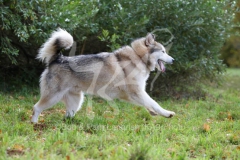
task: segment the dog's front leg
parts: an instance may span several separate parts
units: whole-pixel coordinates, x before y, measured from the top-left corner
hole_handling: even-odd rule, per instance
[[[169,111],[165,109],[164,109],[155,101],[144,91],[141,91],[137,93],[133,96],[130,97],[134,100],[134,102],[137,104],[143,106],[149,111],[151,115],[159,115],[169,118],[173,117],[175,114],[175,112]]]

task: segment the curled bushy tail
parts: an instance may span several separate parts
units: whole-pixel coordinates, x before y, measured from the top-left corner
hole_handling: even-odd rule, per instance
[[[68,49],[72,46],[73,42],[73,37],[66,31],[60,28],[57,29],[57,30],[52,33],[50,37],[42,46],[39,51],[39,54],[37,55],[37,59],[39,59],[47,64],[51,63],[54,59],[53,60],[54,55],[58,54],[61,50],[62,49]]]

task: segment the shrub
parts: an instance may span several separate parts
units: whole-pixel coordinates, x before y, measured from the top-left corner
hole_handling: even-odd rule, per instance
[[[9,65],[9,63],[16,64],[22,64],[26,65],[28,61],[22,59],[34,59],[37,53],[37,50],[46,39],[52,31],[59,27],[63,28],[74,34],[77,29],[81,28],[79,32],[82,33],[78,39],[84,39],[83,35],[89,32],[94,32],[94,27],[90,27],[95,25],[93,22],[88,20],[98,12],[98,8],[96,7],[97,1],[80,1],[82,2],[74,1],[67,1],[69,0],[57,1],[52,0],[42,1],[37,0],[35,1],[30,1],[24,0],[20,1],[10,0],[11,1],[4,0],[0,0],[1,12],[0,31],[1,29],[1,44],[0,48],[1,52],[0,56],[5,60],[0,61],[0,65]],[[21,58],[20,53],[25,56]],[[10,60],[10,62],[6,60]]]
[[[102,51],[111,51],[120,46],[128,44],[135,38],[141,37],[156,29],[167,28],[174,36],[173,44],[170,51],[170,55],[176,59],[175,64],[167,66],[167,74],[161,74],[155,84],[154,94],[159,96],[167,91],[172,94],[179,95],[183,89],[192,88],[202,80],[214,80],[224,69],[221,60],[219,60],[219,50],[224,40],[231,21],[232,15],[227,9],[233,4],[228,1],[220,0],[193,0],[195,1],[183,0],[172,1],[166,0],[135,0],[127,1],[123,0],[113,1],[109,1],[105,0],[101,1],[96,0],[86,1],[70,1],[66,0],[60,1],[55,1],[51,0],[45,1],[6,1],[0,0],[0,3],[3,9],[1,27],[2,35],[1,54],[10,58],[13,63],[21,62],[18,53],[26,52],[25,55],[30,55],[34,58],[37,53],[36,51],[48,36],[50,32],[58,27],[64,28],[74,35],[74,39],[78,42],[78,46],[77,54],[82,53],[94,53]],[[164,43],[170,38],[170,33],[156,32],[157,40]],[[7,62],[1,61],[0,65]],[[155,76],[152,74],[151,79]]]
[[[206,0],[202,1],[194,0],[196,1],[180,0],[176,1],[162,0],[148,0],[136,1],[138,0],[127,1],[123,1],[103,3],[103,7],[98,13],[99,24],[104,30],[108,30],[109,35],[116,35],[120,38],[114,43],[125,44],[125,41],[130,42],[132,37],[139,37],[144,36],[146,32],[150,32],[155,29],[168,28],[174,36],[173,44],[170,51],[170,55],[176,59],[175,63],[171,66],[167,66],[167,74],[161,74],[157,81],[156,81],[153,94],[157,95],[157,96],[166,94],[166,90],[171,95],[173,94],[177,97],[181,96],[204,95],[200,87],[195,85],[204,80],[216,80],[219,73],[223,72],[224,68],[222,62],[219,58],[220,53],[220,49],[224,41],[230,27],[230,23],[232,19],[232,13],[225,9],[232,8],[234,4],[227,1]],[[171,36],[167,33],[156,33],[158,41],[166,42]],[[186,91],[190,89],[193,92],[189,94],[183,94],[182,91]],[[108,21],[104,20],[106,17]]]
[[[233,14],[235,15],[234,17],[233,24],[234,24],[230,35],[231,35],[226,41],[226,42],[223,47],[221,51],[221,58],[226,65],[230,67],[240,67],[240,33],[240,28],[239,24],[240,20],[240,14],[239,9],[240,5],[240,1],[237,1],[236,6],[233,8],[237,11]]]
[[[229,38],[224,46],[223,46],[222,50],[221,59],[222,59],[224,60],[222,61],[230,67],[240,67],[240,37],[238,36],[231,36],[231,38]]]

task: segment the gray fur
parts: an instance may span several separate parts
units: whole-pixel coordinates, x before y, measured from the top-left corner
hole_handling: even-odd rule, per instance
[[[55,32],[43,46],[42,51],[51,51],[51,55],[41,52],[40,59],[47,57],[47,68],[43,73],[40,80],[41,96],[40,100],[34,106],[33,111],[32,122],[37,122],[39,114],[44,110],[51,107],[58,102],[62,100],[65,104],[67,108],[66,115],[72,117],[80,109],[83,102],[83,93],[97,95],[108,100],[118,99],[130,102],[144,107],[153,115],[161,115],[165,117],[172,117],[175,113],[162,108],[145,92],[146,80],[148,79],[150,72],[156,68],[161,69],[158,64],[158,60],[164,61],[167,63],[173,63],[173,58],[167,55],[163,46],[159,43],[155,41],[153,35],[149,34],[145,37],[136,40],[132,42],[131,46],[125,46],[111,53],[106,52],[93,55],[83,55],[72,57],[66,57],[59,54],[59,49],[72,43],[71,35],[65,31],[61,30]],[[67,35],[68,39],[64,39]],[[49,48],[44,48],[45,45]],[[54,37],[56,42],[54,44]],[[63,33],[66,36],[62,36]]]

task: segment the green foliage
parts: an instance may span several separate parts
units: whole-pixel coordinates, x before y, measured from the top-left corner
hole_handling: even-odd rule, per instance
[[[77,30],[77,31],[83,33],[77,36],[80,40],[84,39],[84,35],[86,35],[90,32],[96,32],[97,28],[96,24],[90,20],[94,15],[98,12],[97,1],[70,1],[66,0],[62,1],[47,0],[25,1],[27,0],[19,1],[13,0],[9,1],[3,0],[5,1],[0,1],[1,11],[1,20],[0,24],[1,36],[1,44],[0,48],[2,56],[8,57],[11,61],[11,63],[17,64],[18,61],[20,61],[18,57],[19,53],[19,50],[26,55],[34,57],[37,53],[36,51],[53,30],[54,30],[58,27],[64,28],[72,33]],[[3,66],[5,63],[4,61],[0,61]],[[28,48],[32,48],[29,51]],[[79,30],[77,29],[82,28]]]
[[[230,37],[226,40],[226,42],[223,47],[221,51],[221,58],[225,64],[230,67],[240,67],[240,46],[239,48],[240,40],[240,8],[239,10],[240,5],[240,1],[238,0],[235,6],[233,6],[234,10],[235,10],[233,23],[233,28],[232,28]]]
[[[171,66],[167,66],[167,74],[162,74],[156,84],[154,94],[159,96],[159,94],[165,94],[167,89],[172,94],[179,94],[183,95],[182,91],[190,89],[186,86],[193,86],[203,80],[216,80],[218,73],[225,71],[221,60],[219,60],[219,52],[221,47],[230,28],[230,23],[232,20],[232,12],[225,9],[235,7],[228,1],[191,1],[183,0],[177,1],[161,0],[161,2],[155,0],[143,1],[132,0],[134,1],[114,1],[102,3],[102,8],[97,15],[101,27],[105,30],[107,30],[109,35],[116,35],[122,37],[111,43],[114,45],[108,45],[112,49],[115,44],[126,44],[130,42],[132,38],[141,37],[154,30],[165,28],[169,29],[174,36],[173,44],[170,50],[170,55],[176,59],[175,63]],[[163,43],[168,41],[170,37],[168,33],[160,33],[156,32],[157,40]],[[178,86],[178,90],[176,90],[175,86]],[[109,38],[105,40],[109,42]],[[202,92],[200,92],[200,97]]]
[[[240,67],[240,37],[238,36],[231,36],[231,38],[229,38],[224,46],[223,45],[221,57],[222,58],[224,63],[231,67]]]
[[[109,34],[109,31],[108,30],[104,30],[103,28],[102,35],[97,37],[99,38],[99,39],[104,42],[108,42],[110,44],[107,44],[107,48],[108,46],[112,51],[120,47],[120,45],[116,42],[119,38],[119,36],[114,33],[111,37]]]
[[[128,1],[122,0],[114,1],[100,0],[82,1],[74,1],[64,0],[60,1],[50,0],[23,1],[10,0],[12,1],[0,0],[1,10],[2,8],[0,25],[1,33],[1,56],[0,66],[9,65],[9,58],[11,63],[21,63],[25,64],[32,60],[32,64],[37,63],[34,59],[40,46],[46,39],[52,31],[59,27],[63,28],[70,32],[78,43],[77,54],[82,53],[95,53],[103,51],[112,51],[120,46],[129,44],[133,39],[145,36],[147,33],[157,29],[167,28],[174,35],[173,44],[170,50],[170,55],[176,59],[175,64],[167,67],[167,74],[161,74],[159,80],[154,84],[156,85],[154,93],[158,95],[167,91],[172,94],[180,91],[187,86],[192,86],[203,80],[215,80],[218,74],[223,71],[223,67],[222,62],[219,58],[219,50],[225,38],[232,19],[232,9],[235,1],[226,0],[196,0],[192,1],[186,0],[173,1],[165,0],[134,0]],[[167,42],[170,38],[169,33],[160,32],[156,32],[157,40],[163,43]],[[29,60],[23,60],[25,56]],[[176,86],[180,87],[176,90]]]

